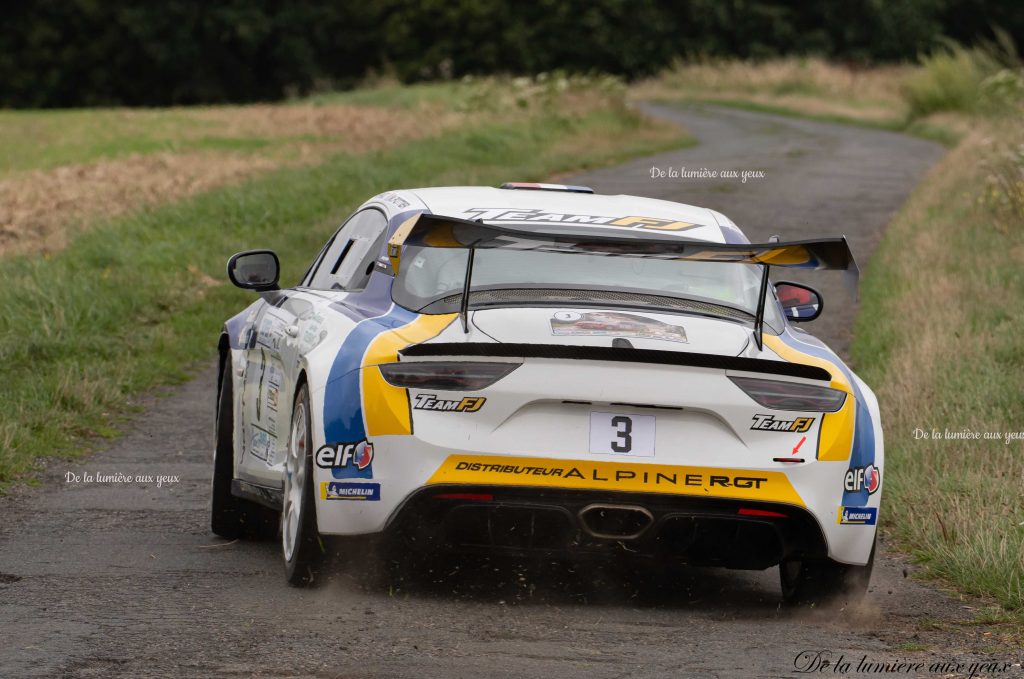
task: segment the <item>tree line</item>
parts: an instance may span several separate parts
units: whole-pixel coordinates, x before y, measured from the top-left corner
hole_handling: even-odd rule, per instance
[[[495,73],[530,74],[549,71],[606,72],[633,78],[654,73],[678,57],[701,56],[758,59],[782,55],[819,55],[856,64],[912,60],[949,38],[967,44],[993,39],[996,25],[1015,38],[1024,37],[1024,4],[1018,0],[549,0],[224,0],[164,0],[156,4],[123,0],[8,0],[0,25],[0,107],[55,107],[109,105],[161,105],[275,100],[312,91],[351,87],[372,73],[393,75],[404,82]]]

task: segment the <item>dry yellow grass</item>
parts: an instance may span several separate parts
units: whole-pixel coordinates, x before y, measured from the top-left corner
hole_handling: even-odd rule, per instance
[[[411,110],[364,106],[294,104],[289,105],[261,105],[200,108],[189,111],[189,116],[202,125],[204,137],[213,133],[227,139],[259,138],[270,141],[285,140],[310,153],[326,145],[333,150],[357,153],[386,148],[411,140],[437,133],[462,117],[435,106],[424,106]]]
[[[316,163],[329,154],[342,152],[358,154],[392,147],[415,139],[437,134],[464,119],[464,115],[425,105],[411,110],[343,105],[258,105],[173,110],[174,125],[167,125],[160,112],[146,111],[98,112],[99,117],[111,117],[135,130],[162,119],[165,124],[149,138],[183,149],[142,153],[18,172],[0,180],[0,254],[46,254],[63,248],[72,236],[98,219],[108,218],[142,207],[176,200],[285,165]],[[215,150],[206,146],[230,146],[232,141],[249,143],[247,150]]]
[[[903,119],[906,107],[901,95],[902,82],[914,68],[907,66],[889,66],[866,69],[834,64],[815,58],[787,58],[763,62],[726,61],[680,62],[656,77],[640,83],[632,88],[633,97],[652,99],[674,99],[685,98],[729,101],[758,104],[788,109],[812,116],[829,116],[848,117],[871,122],[885,123]]]

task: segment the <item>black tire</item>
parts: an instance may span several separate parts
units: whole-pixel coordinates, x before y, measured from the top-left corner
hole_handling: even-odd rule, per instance
[[[868,563],[863,566],[855,566],[836,562],[829,559],[809,560],[801,561],[793,560],[780,563],[779,568],[782,593],[784,599],[787,603],[797,605],[837,605],[846,606],[858,603],[866,594],[872,573],[877,541],[872,547]]]
[[[310,586],[317,583],[326,558],[326,546],[318,531],[317,524],[313,469],[308,389],[303,383],[296,395],[289,435],[282,516],[282,551],[284,557],[287,581],[293,586]],[[301,462],[302,474],[289,470],[298,470]]]
[[[235,496],[230,492],[233,476],[233,433],[234,429],[233,414],[233,393],[230,360],[226,359],[221,378],[221,387],[218,395],[215,440],[215,454],[212,484],[211,519],[211,529],[215,534],[228,539],[268,539],[276,534],[278,523],[278,514],[269,508]]]

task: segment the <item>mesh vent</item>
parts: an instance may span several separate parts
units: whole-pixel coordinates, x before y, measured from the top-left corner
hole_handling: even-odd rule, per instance
[[[575,301],[592,303],[599,302],[622,303],[639,306],[668,308],[697,313],[729,317],[749,322],[753,315],[726,306],[686,299],[648,294],[611,291],[577,290],[567,289],[496,289],[470,292],[470,305],[484,305],[496,303],[526,303],[549,302],[562,303]],[[457,307],[461,299],[461,293],[445,296],[436,303],[448,307]]]

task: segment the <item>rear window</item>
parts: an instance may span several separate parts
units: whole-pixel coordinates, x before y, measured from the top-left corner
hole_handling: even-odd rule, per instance
[[[497,249],[476,250],[472,276],[470,307],[543,305],[551,306],[585,302],[600,306],[624,306],[677,311],[693,311],[752,321],[755,315],[762,268],[756,265],[714,262],[650,259],[637,257]],[[468,250],[408,246],[403,254],[401,272],[392,288],[394,301],[404,307],[427,313],[448,313],[458,309],[465,277]],[[770,302],[766,306],[765,323],[773,328],[779,328],[776,308]]]

